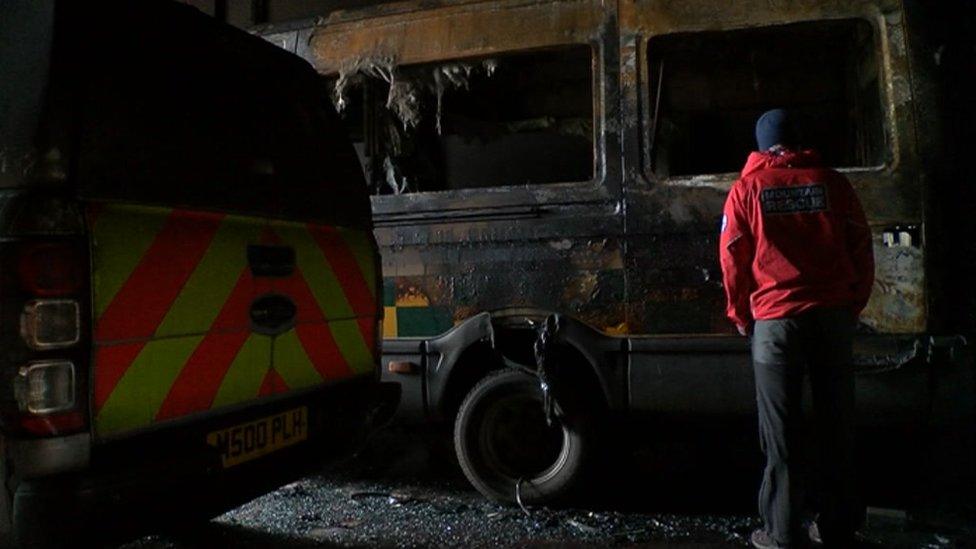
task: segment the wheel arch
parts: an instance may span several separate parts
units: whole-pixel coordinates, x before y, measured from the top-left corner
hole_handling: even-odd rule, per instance
[[[483,312],[471,317],[443,335],[428,342],[428,403],[432,420],[452,420],[466,394],[479,380],[492,371],[505,367],[501,354],[512,338],[519,338],[512,332],[532,330],[553,313],[548,310],[521,308]],[[625,399],[625,364],[617,358],[625,347],[624,339],[605,335],[576,319],[556,314],[561,327],[553,341],[565,361],[576,365],[563,371],[571,385],[581,387],[598,386],[600,391],[586,394],[590,404],[615,409],[622,406]],[[516,363],[534,370],[535,363],[522,359]]]

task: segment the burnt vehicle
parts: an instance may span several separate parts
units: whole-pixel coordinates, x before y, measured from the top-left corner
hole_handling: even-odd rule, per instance
[[[384,392],[377,369],[381,318],[379,259],[363,175],[319,76],[306,62],[238,29],[223,25],[187,6],[167,1],[82,3],[17,1],[0,5],[1,114],[0,273],[0,543],[65,546],[92,537],[114,537],[206,519],[356,449],[395,392]]]
[[[727,193],[753,144],[752,128],[758,115],[770,106],[790,107],[806,121],[806,140],[853,182],[872,226],[877,272],[872,298],[860,321],[856,347],[861,423],[925,426],[935,416],[958,419],[972,413],[972,371],[963,351],[972,311],[942,283],[948,245],[942,245],[936,177],[921,159],[939,148],[933,89],[925,68],[931,49],[911,50],[915,12],[901,0],[736,2],[643,0],[465,0],[390,4],[256,30],[264,38],[307,59],[334,87],[333,93],[368,179],[384,275],[383,376],[403,388],[398,417],[404,421],[454,422],[455,448],[466,475],[481,492],[500,501],[550,502],[576,484],[602,418],[745,416],[754,412],[754,388],[748,345],[726,318],[717,254],[721,210]]]

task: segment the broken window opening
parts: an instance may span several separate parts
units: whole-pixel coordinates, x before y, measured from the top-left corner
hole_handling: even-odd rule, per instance
[[[515,53],[490,57],[405,66],[397,66],[390,57],[362,60],[343,70],[332,82],[335,102],[353,142],[373,194],[396,194],[478,188],[590,181],[594,175],[594,159],[592,69],[592,49],[588,46],[570,46],[557,49]]]
[[[799,119],[801,146],[818,149],[827,164],[840,167],[873,167],[885,163],[885,140],[879,78],[880,73],[872,25],[861,19],[797,23],[767,28],[675,34],[652,38],[648,43],[649,103],[651,115],[648,125],[651,170],[660,177],[739,172],[748,153],[755,150],[754,124],[763,111],[778,107],[791,109]]]

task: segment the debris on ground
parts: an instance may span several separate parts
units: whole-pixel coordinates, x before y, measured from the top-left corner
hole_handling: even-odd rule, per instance
[[[673,545],[704,547],[747,547],[750,532],[760,524],[752,509],[751,477],[743,486],[699,488],[696,506],[679,508],[677,503],[663,504],[646,496],[651,492],[641,488],[642,497],[625,504],[617,499],[597,497],[587,501],[587,507],[554,508],[539,506],[522,510],[486,500],[469,485],[453,463],[425,445],[430,460],[418,460],[415,470],[392,469],[387,456],[415,454],[413,437],[381,439],[370,444],[401,444],[408,447],[392,449],[387,446],[364,452],[344,466],[304,478],[246,504],[194,530],[175,536],[149,536],[125,545],[126,549],[184,549],[215,546],[247,548],[269,547],[302,548],[326,545],[333,547],[462,547],[479,546],[604,547],[608,545],[627,547],[665,547]],[[971,546],[976,539],[976,531],[947,528],[933,530],[897,508],[871,508],[864,538],[882,547],[926,547],[936,549]],[[677,495],[659,482],[655,492],[666,501],[678,501]],[[743,498],[721,498],[743,490]],[[622,482],[610,491],[620,498]],[[732,471],[728,478],[742,478],[742,471]]]

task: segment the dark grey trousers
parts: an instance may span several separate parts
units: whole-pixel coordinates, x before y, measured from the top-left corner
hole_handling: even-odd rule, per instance
[[[846,547],[863,520],[863,508],[859,502],[855,466],[855,400],[852,357],[853,316],[849,311],[838,309],[819,309],[788,318],[755,322],[752,349],[756,382],[760,441],[766,460],[759,496],[759,510],[768,533],[778,544],[789,546],[807,537],[802,525],[803,513],[808,510],[803,476],[811,456],[804,455],[804,423],[802,413],[803,378],[809,374],[814,415],[814,439],[819,450],[820,514],[817,523],[826,546]]]

